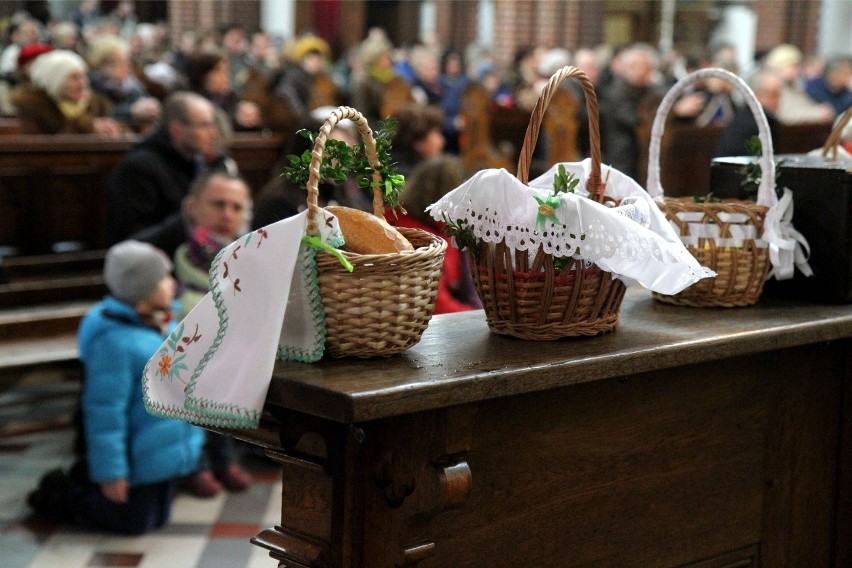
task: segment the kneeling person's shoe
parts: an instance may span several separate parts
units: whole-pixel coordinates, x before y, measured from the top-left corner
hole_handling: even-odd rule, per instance
[[[66,520],[66,506],[69,483],[67,476],[60,468],[49,472],[40,480],[39,487],[27,496],[27,503],[37,516],[41,517],[54,522],[61,522]]]
[[[253,481],[252,476],[245,471],[237,464],[232,464],[225,469],[214,472],[216,476],[229,491],[241,491],[248,487]]]

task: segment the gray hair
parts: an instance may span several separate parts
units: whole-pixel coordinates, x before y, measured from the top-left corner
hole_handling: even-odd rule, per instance
[[[187,91],[177,91],[168,96],[163,104],[159,124],[160,127],[165,127],[175,121],[186,123],[190,120],[189,111],[190,105],[192,101],[200,101],[206,104],[213,105],[209,101],[200,95]]]

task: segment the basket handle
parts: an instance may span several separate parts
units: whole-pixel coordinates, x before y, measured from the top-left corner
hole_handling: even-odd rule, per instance
[[[308,209],[307,234],[311,236],[319,236],[317,224],[321,218],[320,208],[318,204],[318,187],[323,154],[326,141],[333,128],[343,119],[350,119],[356,124],[364,142],[366,155],[369,163],[374,169],[373,176],[374,185],[373,190],[373,214],[377,217],[384,219],[384,211],[383,194],[381,188],[381,177],[378,171],[379,165],[375,139],[366,118],[354,108],[342,106],[334,110],[327,118],[317,134],[312,152],[312,157],[309,167],[309,175],[306,187],[307,191],[307,205]]]
[[[827,158],[831,152],[830,160],[835,160],[837,157],[837,150],[841,140],[843,131],[852,118],[852,107],[849,107],[844,113],[838,121],[827,139],[822,149],[822,156]]]
[[[603,198],[603,189],[601,185],[601,159],[598,108],[595,90],[585,73],[576,67],[566,66],[554,73],[541,93],[533,110],[520,153],[517,170],[517,177],[522,183],[527,184],[529,180],[529,169],[545,111],[556,90],[565,79],[574,78],[580,83],[584,91],[589,120],[591,165],[591,171],[586,186],[587,191],[594,196],[599,203]]]
[[[667,92],[658,109],[653,122],[649,153],[649,162],[646,189],[652,197],[662,197],[664,193],[660,181],[660,171],[659,164],[661,139],[663,134],[666,116],[678,97],[690,86],[702,79],[709,78],[721,79],[733,85],[743,96],[757,123],[762,152],[759,162],[762,174],[756,203],[767,206],[772,206],[778,201],[774,190],[775,182],[775,166],[773,158],[773,147],[767,119],[763,110],[750,87],[740,78],[732,73],[719,68],[705,68],[693,72],[683,77]]]

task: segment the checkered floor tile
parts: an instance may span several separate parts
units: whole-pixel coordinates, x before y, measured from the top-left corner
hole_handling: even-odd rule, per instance
[[[54,526],[32,517],[24,499],[44,473],[57,467],[67,467],[72,463],[73,413],[79,391],[79,382],[58,377],[40,377],[36,380],[23,376],[13,378],[3,377],[0,392],[0,551],[0,568],[42,568],[49,565],[67,568],[102,567],[175,568],[274,568],[276,562],[263,550],[251,544],[248,540],[264,528],[273,526],[280,521],[280,478],[272,464],[247,452],[244,465],[255,474],[255,481],[245,492],[221,494],[211,499],[201,499],[180,493],[175,500],[170,524],[157,531],[140,537],[123,537],[98,533],[69,526]]]

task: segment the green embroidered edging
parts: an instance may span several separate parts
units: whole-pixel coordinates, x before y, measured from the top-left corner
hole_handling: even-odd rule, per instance
[[[168,406],[154,401],[148,396],[149,387],[148,370],[148,364],[144,367],[142,379],[143,385],[143,401],[149,414],[165,418],[178,419],[186,421],[193,421],[196,416],[183,407]]]
[[[316,330],[314,347],[307,349],[302,349],[289,346],[279,347],[276,356],[279,360],[309,363],[315,362],[322,358],[324,352],[326,333],[324,309],[319,288],[318,273],[315,260],[317,249],[311,246],[301,246],[299,255],[300,261],[300,268],[304,276],[305,289],[309,306],[312,316],[312,321]]]
[[[187,399],[186,406],[193,411],[196,423],[203,425],[226,427],[257,428],[260,420],[261,412],[250,410],[233,405],[228,405],[207,399]]]
[[[175,418],[199,424],[227,428],[258,428],[260,420],[261,412],[200,398],[193,397],[198,378],[221,344],[227,331],[229,318],[225,309],[219,282],[216,278],[221,260],[228,247],[216,255],[211,265],[209,284],[210,292],[217,310],[219,325],[215,339],[196,367],[185,389],[185,400],[183,408],[167,406],[151,401],[147,394],[148,384],[146,364],[143,386],[145,403],[150,413],[167,418]],[[341,237],[329,241],[328,245],[322,246],[312,243],[308,246],[300,247],[300,266],[305,276],[305,286],[313,322],[317,329],[315,348],[307,350],[292,348],[279,348],[276,356],[280,359],[304,362],[314,362],[320,359],[324,352],[326,328],[315,258],[317,248],[340,247],[344,242]],[[338,253],[338,257],[345,266],[349,262]],[[243,243],[243,247],[250,242],[251,232]]]
[[[231,405],[227,405],[193,397],[198,378],[221,344],[227,331],[229,321],[222,299],[222,295],[218,280],[215,278],[223,255],[230,247],[225,247],[213,260],[210,271],[210,292],[216,307],[219,323],[216,336],[210,347],[198,363],[185,390],[186,395],[184,405],[191,413],[193,421],[207,425],[225,427],[236,424],[255,429],[259,423],[260,413]]]

